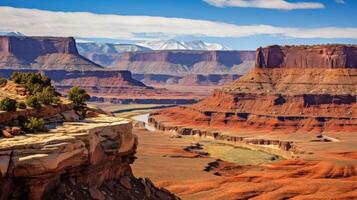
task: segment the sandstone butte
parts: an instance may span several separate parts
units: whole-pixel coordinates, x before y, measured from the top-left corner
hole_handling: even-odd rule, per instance
[[[60,70],[82,70],[80,71],[89,70],[100,70],[103,68],[95,63],[80,55],[77,50],[74,38],[48,37],[37,37],[15,36],[0,36],[0,67],[10,69],[32,69],[51,70],[55,69]]]
[[[357,104],[356,100],[357,90],[357,46],[341,45],[316,45],[314,46],[272,46],[257,49],[255,68],[249,73],[233,83],[215,91],[212,96],[194,105],[165,109],[152,113],[148,121],[159,130],[176,132],[183,135],[191,135],[218,140],[253,149],[261,150],[280,155],[287,160],[256,166],[232,167],[218,166],[216,170],[226,178],[221,181],[191,185],[191,190],[183,190],[184,186],[177,186],[167,187],[173,192],[183,192],[187,194],[206,194],[207,199],[219,198],[228,199],[289,199],[357,199]]]
[[[79,116],[73,109],[72,103],[62,98],[62,103],[56,106],[45,106],[39,109],[28,108],[11,112],[0,111],[0,126],[14,126],[20,118],[39,117],[54,125],[48,132],[44,133],[15,135],[11,138],[0,138],[0,199],[120,199],[178,199],[165,189],[156,188],[149,179],[136,178],[133,174],[130,165],[134,162],[136,150],[138,143],[137,137],[132,133],[132,125],[130,121],[113,117],[95,108],[87,108],[87,118],[79,121]],[[23,100],[26,94],[25,90],[9,81],[0,90],[0,97],[7,96],[19,100]]]

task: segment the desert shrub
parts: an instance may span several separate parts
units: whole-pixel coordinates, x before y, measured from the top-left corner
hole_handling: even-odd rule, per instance
[[[17,101],[13,99],[7,97],[3,99],[0,102],[0,109],[4,111],[16,111],[16,105]]]
[[[25,88],[32,94],[34,94],[38,92],[41,92],[44,88],[48,87],[52,87],[51,84],[51,80],[46,76],[42,74],[38,73],[32,73],[14,72],[11,77],[11,80]]]
[[[30,117],[26,123],[25,122],[25,127],[26,132],[32,133],[43,132],[47,131],[47,129],[45,125],[45,121],[41,118]]]
[[[0,78],[0,87],[4,87],[7,83],[7,79],[3,78]]]
[[[26,109],[27,106],[26,105],[24,102],[18,102],[16,105],[17,108],[22,109]]]
[[[40,103],[46,105],[57,104],[59,102],[59,98],[56,95],[56,94],[55,90],[51,87],[45,87],[41,92],[37,92],[35,95],[38,99]]]
[[[37,96],[29,95],[31,96],[27,96],[25,100],[26,105],[29,107],[36,108],[40,108],[41,106],[41,104]]]
[[[84,103],[90,99],[90,97],[85,90],[77,86],[74,86],[69,90],[67,94],[69,99],[74,103],[74,108],[75,110],[79,110],[79,109],[86,104]]]

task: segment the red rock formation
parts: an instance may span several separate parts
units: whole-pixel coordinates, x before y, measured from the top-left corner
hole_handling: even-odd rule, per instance
[[[163,110],[153,117],[158,121],[162,120],[167,121],[173,120],[177,124],[195,126],[202,126],[216,128],[223,127],[236,130],[243,129],[278,131],[285,131],[322,132],[326,131],[343,132],[357,132],[357,126],[357,75],[356,48],[349,46],[328,46],[313,46],[285,47],[275,46],[258,49],[256,68],[250,73],[229,85],[215,92],[214,95],[192,106]]]
[[[254,52],[248,51],[175,51],[166,50],[164,51],[129,52],[121,54],[109,67],[122,70],[128,70],[134,73],[141,74],[152,74],[183,75],[194,73],[195,74],[243,74],[252,68],[254,59]]]
[[[283,47],[276,45],[263,48],[259,48],[257,51],[256,63],[256,67],[261,68],[357,68],[357,46],[341,45],[327,45],[305,46],[285,46]]]
[[[19,68],[48,69],[85,70],[101,70],[100,66],[79,55],[76,47],[75,40],[72,38],[43,37],[6,36],[0,36],[0,66],[3,68],[14,68],[21,69]]]

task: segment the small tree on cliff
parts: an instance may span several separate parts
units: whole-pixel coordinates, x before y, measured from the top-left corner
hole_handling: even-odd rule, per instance
[[[74,108],[75,110],[79,110],[86,104],[84,103],[90,99],[90,97],[85,90],[77,86],[73,86],[68,92],[67,94],[69,99],[74,103]]]

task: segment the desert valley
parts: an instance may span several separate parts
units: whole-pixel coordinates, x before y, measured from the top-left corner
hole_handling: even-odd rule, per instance
[[[132,2],[94,2],[87,8],[87,3],[65,0],[62,7],[56,3],[42,3],[40,8],[35,0],[0,3],[0,200],[14,199],[125,200],[175,200],[298,199],[335,199],[348,200],[357,198],[357,30],[357,24],[349,20],[350,26],[322,19],[324,9],[335,13],[336,19],[348,19],[343,9],[357,8],[354,1],[332,1],[328,3],[317,0],[308,2],[279,0],[266,1],[234,0],[200,0],[189,2],[166,2],[152,1],[152,10],[148,9],[149,2],[134,6]],[[195,9],[200,10],[188,18],[181,18],[177,11],[190,11]],[[268,20],[275,21],[278,25],[264,25]],[[240,24],[234,20],[237,14],[242,18]],[[315,24],[331,24],[321,28]],[[300,22],[308,23],[309,27],[303,27]],[[170,14],[165,11],[175,5]],[[205,13],[216,13],[208,17]],[[124,14],[117,14],[116,9]],[[162,12],[164,16],[155,15]]]

